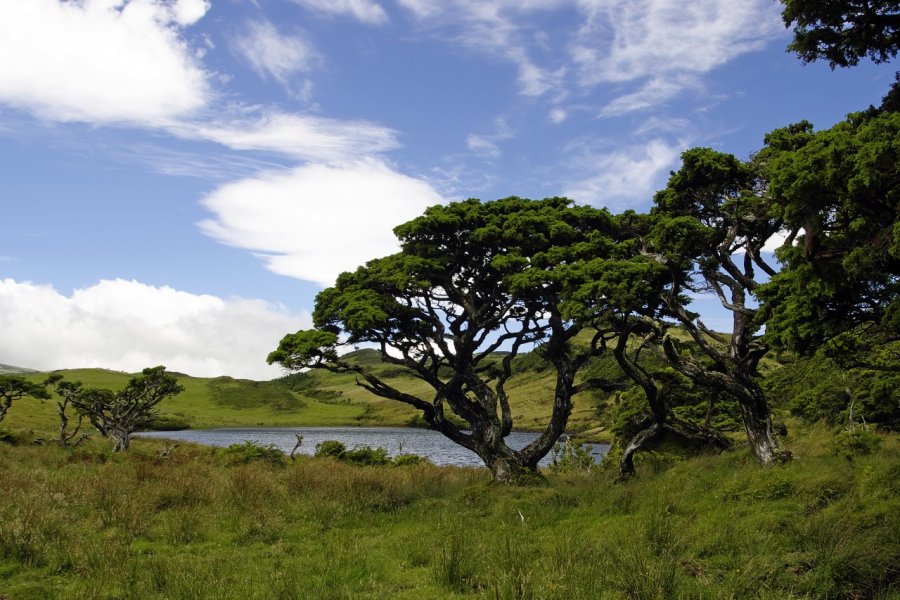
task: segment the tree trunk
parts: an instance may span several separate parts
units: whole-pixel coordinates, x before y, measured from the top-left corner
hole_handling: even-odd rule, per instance
[[[108,431],[109,438],[114,442],[113,452],[127,451],[130,447],[130,435],[128,431],[120,428],[110,428]]]
[[[620,479],[624,479],[635,474],[633,459],[636,452],[644,447],[658,436],[660,432],[660,424],[654,421],[647,427],[638,432],[631,440],[624,450],[620,463]]]
[[[752,390],[750,401],[741,397],[738,402],[742,415],[746,434],[752,451],[759,463],[763,466],[769,466],[779,461],[782,455],[773,432],[769,408],[761,390]]]

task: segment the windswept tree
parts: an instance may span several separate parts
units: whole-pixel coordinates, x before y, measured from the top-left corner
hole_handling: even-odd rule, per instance
[[[267,360],[293,370],[318,368],[358,374],[358,384],[372,393],[419,409],[429,426],[480,456],[496,481],[507,481],[536,470],[538,461],[547,454],[564,431],[573,405],[573,395],[585,387],[603,384],[595,381],[576,386],[576,373],[590,355],[575,352],[571,342],[582,326],[564,314],[565,268],[588,255],[614,251],[614,221],[608,213],[587,207],[572,207],[567,199],[555,198],[533,201],[513,197],[492,202],[473,200],[429,208],[424,215],[394,229],[402,248],[398,254],[371,261],[354,272],[340,274],[335,285],[318,294],[313,317],[316,328],[287,335]],[[514,426],[506,385],[512,374],[512,361],[522,349],[536,344],[557,373],[548,423],[537,439],[519,451],[505,441]],[[340,358],[339,347],[360,344],[376,345],[384,362],[402,366],[431,389],[427,396],[411,394],[390,384],[366,367]],[[449,412],[466,422],[466,428],[456,426]]]
[[[183,391],[183,387],[178,384],[176,378],[166,372],[164,366],[143,369],[143,374],[132,378],[124,388],[116,392],[104,389],[86,388],[77,383],[65,389],[72,392],[68,400],[79,414],[86,416],[95,428],[114,443],[113,452],[126,451],[130,448],[130,436],[144,420],[151,416],[153,409],[162,401]]]
[[[55,402],[57,413],[60,423],[59,435],[56,442],[62,447],[67,447],[70,441],[76,437],[80,431],[83,420],[83,414],[77,414],[77,422],[73,430],[69,430],[69,408],[74,408],[74,402],[83,391],[83,386],[81,382],[64,381],[62,375],[55,374],[48,379],[48,383],[54,386],[59,399]],[[83,434],[76,444],[87,439],[87,434]]]
[[[677,415],[675,408],[685,391],[684,379],[666,365],[661,348],[667,326],[663,319],[667,316],[666,304],[662,298],[675,278],[685,282],[689,272],[646,251],[642,238],[648,233],[650,217],[629,211],[616,217],[618,238],[615,252],[593,256],[565,269],[572,292],[567,306],[569,315],[576,319],[591,333],[590,350],[594,356],[610,353],[622,371],[642,393],[646,406],[639,421],[631,424],[629,438],[624,440],[620,468],[622,477],[634,474],[634,456],[636,452],[665,438],[674,438],[680,443],[698,444],[722,448],[729,446],[728,440],[707,423],[697,423]]]
[[[770,465],[782,456],[772,430],[769,404],[759,382],[758,365],[768,348],[759,335],[760,324],[753,300],[762,281],[776,273],[763,254],[764,245],[782,228],[781,220],[770,216],[757,168],[730,155],[703,148],[695,148],[684,153],[682,168],[671,175],[667,187],[656,195],[652,216],[655,222],[647,239],[649,252],[669,268],[672,275],[663,297],[667,312],[690,336],[694,346],[690,352],[671,335],[664,340],[664,352],[669,363],[695,383],[735,399],[740,407],[744,426],[752,451],[761,464]],[[706,326],[698,314],[688,310],[690,294],[714,295],[731,315],[732,324],[729,332],[718,332]]]
[[[12,404],[26,397],[30,397],[41,400],[50,398],[50,394],[46,388],[47,382],[42,383],[34,383],[18,376],[6,375],[0,375],[0,422],[4,419]]]

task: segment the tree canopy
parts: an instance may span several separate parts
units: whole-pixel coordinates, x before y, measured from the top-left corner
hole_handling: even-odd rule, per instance
[[[862,59],[867,57],[877,63],[886,62],[895,57],[900,46],[900,3],[896,0],[780,0],[784,6],[782,17],[786,27],[794,26],[794,38],[788,47],[806,63],[821,59],[827,61],[832,68],[854,66]]]
[[[356,372],[363,379],[358,383],[376,395],[402,402],[421,411],[427,424],[480,456],[498,479],[505,479],[522,470],[532,471],[564,431],[572,406],[576,372],[589,355],[574,352],[571,342],[581,326],[567,314],[567,291],[588,260],[612,257],[617,251],[615,222],[607,211],[575,206],[562,197],[535,201],[513,197],[492,202],[468,201],[430,208],[422,216],[394,229],[403,249],[399,253],[371,261],[354,272],[340,275],[335,285],[318,294],[313,318],[316,328],[287,335],[268,359],[290,369],[317,368]],[[504,440],[514,425],[505,386],[512,373],[512,361],[522,348],[536,344],[557,371],[550,420],[540,437],[521,451],[510,448]],[[426,398],[409,394],[388,384],[363,366],[340,360],[338,347],[343,344],[374,344],[385,362],[402,366],[432,389],[433,395]],[[447,410],[467,423],[467,432],[456,425]],[[495,353],[502,348],[507,352],[500,360]]]

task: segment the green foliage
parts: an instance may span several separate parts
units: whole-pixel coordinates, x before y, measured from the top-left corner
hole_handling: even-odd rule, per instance
[[[222,450],[229,464],[245,464],[255,462],[263,462],[275,465],[285,465],[285,455],[279,448],[273,445],[262,445],[250,440],[240,443],[231,445]]]
[[[887,62],[896,56],[900,42],[900,3],[895,0],[780,0],[784,7],[782,17],[786,27],[794,26],[794,37],[788,48],[799,56],[805,64],[820,59],[827,61],[831,68],[855,66],[862,59],[869,57],[875,63]]]
[[[79,382],[60,382],[57,389],[80,415],[87,417],[95,428],[114,442],[114,451],[128,450],[130,445],[130,436],[142,423],[146,423],[152,416],[153,409],[164,400],[180,393],[185,389],[178,384],[175,376],[167,373],[164,366],[143,369],[142,374],[131,378],[123,389],[116,392],[109,390],[85,387]]]
[[[841,344],[837,360],[831,357],[836,350],[828,345],[811,357],[799,357],[771,374],[763,381],[768,393],[792,414],[809,422],[823,420],[832,425],[850,426],[862,424],[895,431],[900,430],[900,373],[886,368],[866,368],[882,366],[885,359],[882,353],[890,354],[895,351],[896,343],[886,346],[877,346],[867,351],[858,346],[848,355],[848,346]]]
[[[46,388],[47,382],[40,384],[31,382],[20,376],[16,375],[0,375],[0,421],[2,421],[13,403],[18,401],[26,397],[31,397],[39,400],[44,399],[48,399],[50,395]]]
[[[386,465],[392,462],[386,450],[382,447],[372,448],[365,445],[361,445],[345,451],[340,459],[346,462],[369,466],[376,465]]]
[[[805,122],[774,131],[766,136],[766,146],[758,155],[765,168],[772,213],[797,235],[795,244],[781,248],[777,254],[784,268],[758,291],[763,303],[760,319],[766,322],[766,339],[775,346],[811,353],[829,339],[863,324],[873,324],[896,338],[900,331],[894,318],[900,305],[900,244],[896,235],[898,221],[900,162],[900,112],[872,110],[854,114],[829,129],[816,132]]]
[[[842,431],[836,435],[834,444],[831,450],[833,455],[850,460],[862,455],[874,454],[878,450],[882,443],[882,437],[862,429],[857,429],[852,431]]]
[[[185,417],[177,415],[170,415],[151,414],[147,418],[137,421],[137,429],[151,431],[175,431],[189,429],[191,428],[190,421]]]
[[[403,466],[409,466],[427,462],[425,458],[412,454],[402,454],[392,459],[388,454],[386,449],[381,447],[374,448],[364,445],[358,446],[348,450],[342,442],[335,440],[326,440],[316,445],[315,457],[327,457],[347,463],[365,466],[382,466],[386,465]]]
[[[315,457],[330,457],[335,459],[339,459],[343,458],[347,451],[346,447],[342,442],[335,440],[327,440],[316,444]]]
[[[594,458],[590,451],[590,447],[583,443],[574,441],[570,439],[563,442],[558,442],[551,452],[551,470],[557,473],[588,473],[594,467]]]

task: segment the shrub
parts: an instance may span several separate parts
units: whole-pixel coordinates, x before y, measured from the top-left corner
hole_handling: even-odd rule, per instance
[[[335,440],[326,440],[316,445],[315,457],[330,457],[336,459],[342,459],[346,453],[346,447],[342,442]]]
[[[844,431],[835,436],[834,444],[830,450],[832,455],[851,460],[856,456],[872,454],[876,452],[882,443],[882,439],[877,435],[865,430],[857,430],[853,431]]]
[[[230,445],[224,451],[227,461],[231,464],[244,464],[259,461],[282,466],[285,462],[285,455],[279,448],[273,445],[261,445],[249,440],[242,443]]]
[[[350,450],[345,452],[341,459],[353,463],[365,465],[383,465],[390,464],[391,460],[385,448],[378,447],[373,449],[368,446],[358,446]]]
[[[422,456],[414,454],[406,454],[395,457],[393,460],[393,465],[398,466],[406,466],[420,464],[428,461],[426,458]]]

